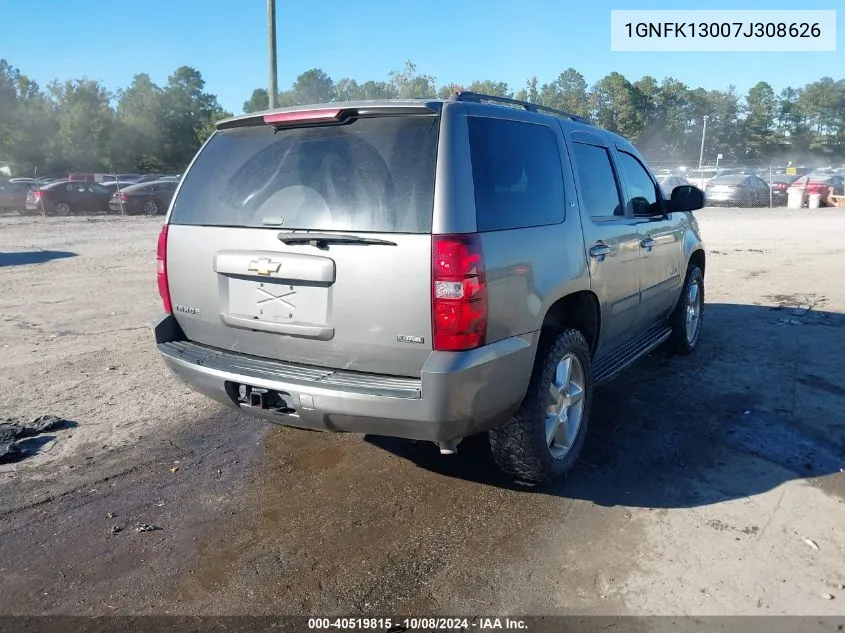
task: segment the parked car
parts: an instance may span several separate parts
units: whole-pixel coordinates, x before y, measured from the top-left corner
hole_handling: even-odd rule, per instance
[[[125,182],[137,182],[144,177],[139,174],[117,174],[116,177],[118,181]]]
[[[668,201],[632,143],[575,117],[522,102],[523,110],[495,103],[498,98],[458,92],[446,100],[389,100],[312,106],[222,120],[182,180],[158,241],[158,286],[166,314],[153,329],[158,348],[168,366],[197,391],[243,411],[297,427],[403,437],[438,442],[441,452],[454,453],[461,438],[487,431],[495,463],[519,479],[542,482],[558,478],[573,465],[586,437],[594,387],[666,341],[676,352],[691,353],[699,340],[704,294],[705,255],[693,211],[703,206],[703,192],[691,186],[676,188]]]
[[[96,182],[98,183],[107,182],[118,180],[118,176],[114,174],[98,173],[88,173],[79,172],[75,173],[68,173],[67,180],[75,181]]]
[[[133,181],[111,181],[109,182],[104,182],[100,184],[109,190],[113,195],[114,192],[122,190],[132,186],[136,185],[137,183]]]
[[[43,209],[46,214],[66,216],[83,212],[100,212],[109,210],[108,204],[111,197],[111,190],[98,183],[83,181],[71,181],[56,181],[30,191],[27,196],[25,205],[28,212],[39,212]]]
[[[752,175],[736,174],[732,175],[720,175],[712,180],[707,190],[707,205],[712,206],[726,206],[743,207],[764,206],[768,207],[770,202],[769,185],[759,177]]]
[[[658,180],[665,197],[670,198],[671,194],[675,187],[690,185],[689,181],[682,176],[674,174],[667,174],[662,177],[658,176]]]
[[[824,205],[831,194],[836,195],[845,195],[845,180],[842,176],[834,175],[807,175],[799,178],[792,182],[786,193],[801,190],[805,191],[808,195],[816,193],[820,194],[821,198],[821,204]]]
[[[789,187],[798,177],[794,175],[789,175],[785,173],[777,173],[771,175],[771,180],[769,180],[767,175],[763,177],[763,180],[768,182],[772,193],[772,202],[774,206],[784,206],[787,202],[788,196],[787,191]]]
[[[26,205],[26,197],[30,187],[29,183],[12,180],[2,180],[0,183],[0,212],[20,212],[25,211]]]
[[[684,175],[689,183],[705,191],[710,185],[713,179],[718,176],[733,175],[738,173],[738,170],[730,168],[717,168],[713,167],[691,170],[687,171]]]
[[[147,174],[140,177],[136,182],[137,184],[156,181],[162,178],[162,174]]]
[[[177,186],[179,182],[162,180],[132,185],[118,192],[114,192],[109,202],[109,209],[113,212],[120,212],[128,214],[136,214],[143,213],[147,215],[159,215],[166,212]]]

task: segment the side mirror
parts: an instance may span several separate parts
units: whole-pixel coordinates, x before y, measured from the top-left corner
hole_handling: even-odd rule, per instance
[[[670,205],[670,211],[694,211],[704,207],[705,200],[703,191],[692,185],[682,185],[674,188],[671,194]]]

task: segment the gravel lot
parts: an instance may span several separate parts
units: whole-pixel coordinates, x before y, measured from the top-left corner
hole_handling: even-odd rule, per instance
[[[468,441],[456,458],[442,458],[431,444],[298,431],[244,418],[193,393],[170,376],[154,349],[148,325],[160,312],[155,282],[155,241],[160,221],[143,218],[0,218],[0,419],[55,414],[73,421],[74,426],[26,440],[32,456],[0,467],[0,613],[353,614],[380,616],[391,614],[845,614],[845,249],[845,210],[705,210],[697,214],[708,250],[706,315],[699,351],[687,358],[652,355],[597,392],[591,437],[580,465],[565,484],[542,490],[516,486],[497,474],[482,441]],[[161,528],[138,533],[140,522]]]

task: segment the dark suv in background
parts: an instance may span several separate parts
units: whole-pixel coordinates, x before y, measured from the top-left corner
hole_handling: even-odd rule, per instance
[[[29,183],[21,181],[0,180],[0,212],[24,212],[26,208],[26,201],[27,193],[33,187]]]
[[[698,341],[703,317],[705,254],[692,211],[703,206],[703,192],[692,186],[676,186],[668,201],[638,151],[624,138],[591,125],[579,117],[528,103],[469,93],[457,93],[449,99],[337,103],[245,115],[223,121],[186,172],[158,241],[158,286],[167,315],[154,326],[158,348],[169,367],[196,390],[229,405],[285,425],[432,440],[447,454],[469,435],[487,431],[495,462],[518,479],[544,482],[560,476],[573,465],[586,436],[594,386],[664,343],[680,353],[691,353]]]

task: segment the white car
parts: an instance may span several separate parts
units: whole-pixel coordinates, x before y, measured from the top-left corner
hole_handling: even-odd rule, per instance
[[[670,174],[666,175],[658,175],[658,182],[666,198],[670,198],[672,192],[675,187],[691,184],[686,178],[675,174]]]
[[[705,191],[709,187],[710,183],[716,176],[731,175],[739,174],[739,170],[735,169],[725,168],[706,167],[701,169],[689,170],[685,175],[689,183]]]

